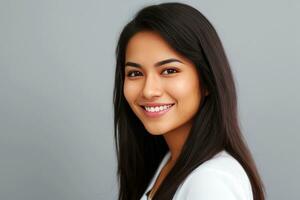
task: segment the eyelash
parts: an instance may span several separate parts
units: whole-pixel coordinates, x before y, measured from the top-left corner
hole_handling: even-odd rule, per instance
[[[176,69],[174,68],[168,68],[162,71],[164,72],[169,70],[176,71],[173,73],[173,72],[169,74],[172,74],[180,72]],[[130,76],[134,73],[137,72],[142,73],[139,71],[130,71],[127,73],[127,77],[137,77],[135,76]],[[168,73],[167,75],[169,75]]]

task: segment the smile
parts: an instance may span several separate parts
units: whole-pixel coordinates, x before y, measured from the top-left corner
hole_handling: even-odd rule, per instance
[[[147,115],[145,116],[152,117],[159,117],[163,115],[164,114],[169,111],[174,104],[165,104],[167,105],[153,106],[142,106],[143,109],[145,114]]]

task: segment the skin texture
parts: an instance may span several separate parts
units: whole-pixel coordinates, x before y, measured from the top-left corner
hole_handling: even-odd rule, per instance
[[[199,79],[195,66],[192,62],[171,48],[169,44],[157,33],[150,31],[142,31],[134,35],[129,41],[126,50],[125,63],[130,62],[138,63],[141,67],[140,68],[129,66],[125,66],[124,96],[133,111],[143,124],[147,131],[154,135],[163,135],[171,152],[170,165],[174,164],[189,133],[192,123],[193,118],[199,108],[201,97]],[[151,118],[145,115],[143,108],[140,106],[146,103],[176,103],[169,111],[159,118]],[[179,59],[181,62],[171,62],[157,67],[154,63],[171,58]]]
[[[144,31],[136,34],[131,38],[126,48],[125,63],[124,95],[128,103],[133,111],[143,124],[149,133],[155,135],[162,135],[166,141],[171,152],[171,156],[167,163],[162,169],[152,188],[149,196],[153,196],[166,176],[174,165],[178,157],[191,128],[194,116],[199,108],[201,97],[199,78],[194,64],[171,48],[167,42],[157,33],[148,31]],[[152,118],[145,115],[143,108],[139,105],[143,105],[146,103],[175,103],[167,113],[157,118]],[[172,62],[155,67],[155,63],[171,58],[175,58],[180,62]],[[140,64],[140,68],[126,65],[128,62]]]

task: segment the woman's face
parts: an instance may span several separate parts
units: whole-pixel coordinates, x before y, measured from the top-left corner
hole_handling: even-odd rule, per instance
[[[155,135],[164,134],[175,130],[184,126],[191,126],[193,118],[199,108],[201,96],[200,89],[199,80],[196,69],[193,63],[173,50],[165,40],[157,33],[149,31],[143,31],[136,34],[130,39],[126,49],[125,64],[124,95],[128,103],[133,111],[143,124],[147,131]]]

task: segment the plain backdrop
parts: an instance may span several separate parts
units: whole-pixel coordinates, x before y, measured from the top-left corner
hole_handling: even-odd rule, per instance
[[[115,64],[115,47],[121,29],[134,15],[143,6],[165,1],[147,1],[133,0],[129,1],[69,0],[0,0],[0,200],[113,200],[117,198],[116,162],[113,137],[113,112],[112,95]],[[300,84],[300,41],[299,36],[300,0],[253,0],[249,1],[227,0],[196,0],[194,1],[182,1],[195,7],[203,13],[215,27],[223,43],[235,77],[238,95],[240,121],[243,133],[252,152],[266,187],[269,200],[300,200],[299,186],[300,170],[299,152],[300,104],[299,88]]]

